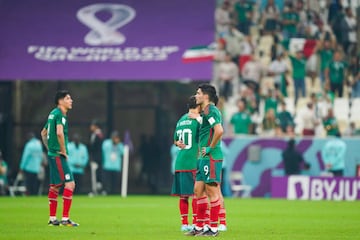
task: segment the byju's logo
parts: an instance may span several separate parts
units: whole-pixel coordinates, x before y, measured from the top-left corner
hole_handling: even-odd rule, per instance
[[[309,190],[310,180],[308,176],[290,176],[288,179],[287,194],[287,198],[290,199],[300,199],[305,200],[309,199]]]
[[[99,3],[86,6],[78,10],[77,17],[80,21],[92,30],[85,36],[84,40],[86,44],[93,46],[99,46],[103,45],[107,46],[114,45],[119,45],[125,42],[126,39],[124,35],[117,30],[132,21],[136,15],[136,13],[134,9],[126,5],[119,4],[105,3]],[[103,21],[96,16],[100,12],[107,12],[111,13],[111,17],[107,20]]]

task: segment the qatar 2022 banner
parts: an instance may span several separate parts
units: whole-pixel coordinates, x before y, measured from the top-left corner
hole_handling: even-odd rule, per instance
[[[2,0],[0,4],[0,24],[2,35],[0,39],[0,80],[117,80],[121,81],[144,80],[156,81],[187,80],[207,81],[211,79],[212,73],[212,61],[214,34],[214,17],[215,1],[203,0],[173,0],[169,1],[159,0],[123,0],[119,1],[69,0],[56,1],[52,0]]]

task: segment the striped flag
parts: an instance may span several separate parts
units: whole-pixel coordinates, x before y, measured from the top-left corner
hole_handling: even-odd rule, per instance
[[[182,56],[182,59],[183,63],[192,63],[197,62],[212,61],[214,58],[215,48],[213,44],[212,45],[206,46],[196,46],[186,50]]]
[[[284,42],[284,45],[287,50],[291,53],[294,54],[299,51],[302,51],[305,57],[308,58],[313,54],[315,46],[316,46],[317,41],[312,39],[298,38],[291,38],[288,42]]]

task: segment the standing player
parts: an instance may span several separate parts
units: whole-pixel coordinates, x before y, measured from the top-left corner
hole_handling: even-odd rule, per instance
[[[68,130],[67,113],[72,107],[73,100],[72,99],[69,92],[65,90],[61,90],[56,93],[55,98],[55,103],[57,107],[52,110],[49,115],[46,123],[41,132],[42,140],[48,152],[50,175],[50,185],[48,194],[50,215],[48,226],[66,226],[75,227],[80,225],[70,220],[69,215],[75,183],[67,161],[68,149],[67,151],[68,139]],[[62,220],[58,221],[56,217],[57,205],[57,199],[60,189],[64,184],[63,197],[63,207]]]
[[[199,159],[194,190],[197,201],[197,220],[194,229],[186,234],[190,236],[194,235],[207,236],[218,236],[218,223],[219,215],[222,199],[220,191],[221,175],[223,155],[220,144],[223,133],[222,120],[221,114],[219,110],[215,105],[218,101],[216,90],[211,84],[203,84],[198,87],[196,94],[196,103],[201,105],[202,113],[202,123],[200,129],[200,157]],[[208,207],[208,197],[210,201],[210,225],[208,229],[204,230],[204,224],[206,217],[206,211]]]
[[[181,231],[190,231],[192,228],[188,221],[189,197],[194,195],[194,187],[197,165],[197,161],[199,149],[198,145],[199,129],[200,124],[197,120],[189,118],[190,113],[199,114],[200,108],[196,101],[195,96],[190,96],[188,103],[188,113],[185,114],[178,120],[174,134],[174,143],[180,150],[178,153],[175,163],[175,174],[171,194],[180,197],[179,204],[179,208],[182,222]],[[192,204],[193,223],[195,223],[196,215],[196,199],[193,197]]]

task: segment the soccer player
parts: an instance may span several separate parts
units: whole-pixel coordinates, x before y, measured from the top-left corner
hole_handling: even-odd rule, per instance
[[[200,108],[196,101],[195,96],[190,96],[188,103],[188,113],[184,114],[177,122],[174,134],[174,144],[180,149],[175,161],[175,173],[171,193],[172,195],[180,197],[179,202],[179,207],[182,225],[181,227],[181,231],[189,231],[193,228],[189,223],[188,219],[189,205],[189,197],[194,196],[194,187],[199,149],[198,145],[199,131],[200,123],[195,119],[188,118],[190,113],[194,113],[199,115]],[[196,215],[196,199],[192,198],[192,205],[193,223],[195,223]]]
[[[223,156],[220,144],[223,133],[222,120],[221,114],[218,108],[215,106],[218,101],[218,97],[216,93],[216,89],[211,84],[203,84],[198,87],[195,97],[196,97],[196,104],[200,104],[202,112],[202,123],[200,129],[200,156],[198,161],[198,165],[194,190],[197,201],[197,220],[194,229],[186,234],[190,236],[194,235],[207,236],[218,236],[218,222],[220,209],[222,201],[221,196],[220,189],[222,164]],[[206,216],[206,211],[208,207],[208,197],[210,201],[210,224],[209,228],[205,229],[204,224]]]
[[[80,225],[70,220],[69,215],[75,183],[67,161],[68,149],[67,151],[68,139],[68,128],[67,113],[72,107],[73,101],[69,92],[65,90],[61,90],[56,93],[55,98],[55,103],[56,107],[50,112],[46,123],[41,132],[42,140],[47,150],[49,163],[50,177],[49,181],[50,185],[48,194],[50,215],[48,226],[64,226],[75,227]],[[63,195],[63,207],[62,220],[58,221],[56,217],[57,207],[57,199],[61,186],[64,186]]]

